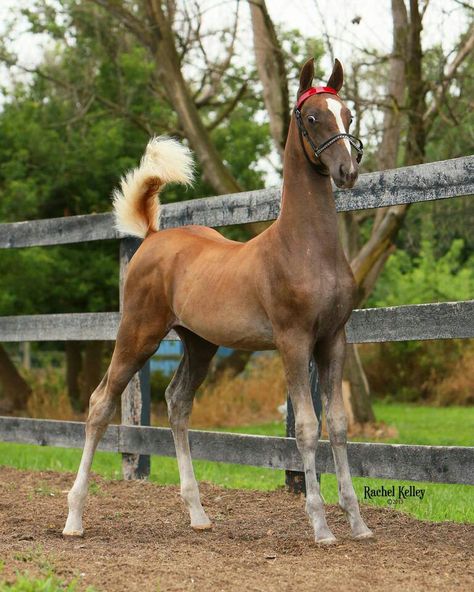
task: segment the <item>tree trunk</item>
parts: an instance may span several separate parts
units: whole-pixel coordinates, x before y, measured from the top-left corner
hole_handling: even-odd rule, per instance
[[[263,93],[264,103],[269,116],[270,131],[280,156],[283,163],[283,155],[289,128],[290,118],[288,83],[283,55],[275,30],[273,23],[270,17],[264,0],[249,0],[253,33],[254,49],[258,74],[263,86]]]
[[[0,383],[2,388],[3,394],[2,409],[9,412],[15,409],[25,409],[28,398],[31,392],[31,388],[18,371],[15,366],[4,347],[0,343]]]
[[[393,41],[392,52],[389,58],[389,70],[387,88],[389,106],[384,110],[383,131],[383,137],[377,152],[377,162],[379,170],[396,168],[402,125],[402,111],[404,106],[406,85],[405,80],[405,67],[407,51],[408,18],[404,0],[392,0]]]
[[[368,382],[362,366],[356,344],[349,344],[346,351],[346,358],[344,370],[344,378],[350,382],[350,404],[354,422],[359,423],[373,422],[375,419],[370,400],[370,392]]]
[[[408,124],[405,160],[405,165],[412,165],[424,162],[425,156],[426,134],[424,116],[426,109],[426,85],[423,78],[422,65],[422,51],[421,42],[422,20],[419,10],[418,0],[410,0],[410,21],[408,45],[408,57],[406,65]]]
[[[393,249],[393,241],[405,218],[406,206],[398,206],[397,209],[387,208],[378,209],[375,214],[372,232],[368,242],[360,249],[359,242],[360,235],[356,212],[344,212],[341,217],[341,236],[356,279],[359,291],[356,305],[360,307],[370,294],[385,263]],[[378,152],[378,168],[382,170],[396,168],[402,124],[402,110],[406,91],[405,72],[405,65],[407,57],[407,40],[408,18],[404,0],[392,0],[393,40],[393,47],[389,62],[389,70],[387,92],[391,105],[384,111],[383,136]],[[370,392],[368,383],[356,346],[348,343],[346,355],[345,377],[350,382],[352,411],[355,422],[360,423],[375,420],[370,401]]]
[[[234,350],[230,355],[222,358],[217,362],[209,374],[208,382],[216,383],[225,372],[229,372],[231,376],[235,376],[241,373],[245,367],[253,353],[254,352],[248,351]]]
[[[80,402],[81,412],[87,409],[89,400],[92,393],[96,388],[102,379],[102,366],[104,346],[104,341],[90,341],[85,344],[82,368],[79,379],[80,395]]]
[[[141,3],[146,13],[146,21],[140,19],[140,10],[134,13],[124,3],[113,0],[93,0],[94,3],[102,7],[110,15],[122,23],[151,54],[155,61],[160,82],[170,104],[177,114],[180,125],[202,167],[204,177],[217,193],[222,194],[238,192],[242,190],[240,186],[220,157],[201,118],[197,107],[181,72],[181,64],[176,48],[171,24],[174,17],[173,3],[168,2],[167,13],[163,10],[163,0],[145,0]]]
[[[181,67],[175,45],[173,32],[169,22],[162,8],[161,0],[146,0],[146,6],[152,34],[151,47],[156,63],[159,75],[170,103],[176,111],[185,135],[189,141],[201,164],[205,178],[219,194],[234,193],[242,190],[238,183],[224,164],[215,147],[205,127],[181,72]]]
[[[79,379],[82,368],[82,353],[83,343],[80,341],[67,341],[65,346],[66,358],[66,381],[69,399],[72,407],[75,411],[80,411],[82,410],[80,382]]]

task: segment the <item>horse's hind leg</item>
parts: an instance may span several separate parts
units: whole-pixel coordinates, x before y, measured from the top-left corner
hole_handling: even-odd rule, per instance
[[[79,469],[73,486],[68,495],[69,514],[62,534],[68,536],[83,536],[82,520],[84,507],[87,495],[87,489],[91,466],[96,448],[115,412],[117,400],[133,376],[156,350],[167,331],[166,318],[160,318],[154,323],[150,323],[146,316],[142,319],[138,316],[124,314],[120,326],[114,351],[110,365],[103,379],[90,398],[88,418],[86,424],[86,439]]]
[[[192,528],[202,530],[211,528],[211,523],[202,507],[197,482],[195,478],[189,446],[188,431],[189,417],[191,413],[195,392],[205,378],[211,361],[218,347],[183,328],[176,328],[183,342],[184,354],[180,364],[171,382],[166,391],[166,397],[170,424],[174,438],[181,485],[181,496],[189,512]]]

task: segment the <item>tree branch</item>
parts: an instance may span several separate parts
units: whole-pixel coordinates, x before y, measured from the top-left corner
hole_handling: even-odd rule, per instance
[[[254,49],[258,74],[263,86],[263,93],[264,103],[268,113],[270,122],[270,131],[282,161],[290,122],[290,114],[288,88],[288,83],[283,54],[276,33],[275,28],[269,14],[264,0],[249,0],[252,24]]]
[[[241,99],[245,94],[247,90],[247,82],[244,83],[234,97],[222,110],[220,114],[205,128],[209,131],[211,131],[217,127],[223,121],[229,116],[236,107]]]
[[[425,113],[423,117],[427,131],[432,127],[437,113],[439,113],[441,106],[452,81],[456,75],[461,65],[474,50],[474,25],[471,25],[465,39],[459,48],[454,58],[447,68],[441,85],[439,85],[433,101]]]

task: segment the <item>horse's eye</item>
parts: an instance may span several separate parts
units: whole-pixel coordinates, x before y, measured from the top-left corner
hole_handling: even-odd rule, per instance
[[[316,123],[316,119],[313,115],[309,115],[307,119],[308,119],[308,121],[312,124]]]
[[[353,122],[353,117],[350,117],[349,125],[351,125]]]

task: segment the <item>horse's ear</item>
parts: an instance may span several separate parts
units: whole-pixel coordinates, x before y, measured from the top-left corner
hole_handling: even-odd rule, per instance
[[[303,93],[311,87],[314,76],[314,58],[309,58],[311,59],[307,60],[302,69],[300,75],[298,94],[298,99],[302,93]]]
[[[339,92],[342,87],[343,83],[343,69],[341,64],[339,60],[335,58],[335,63],[330,77],[327,83],[327,86],[333,88],[338,92]]]

